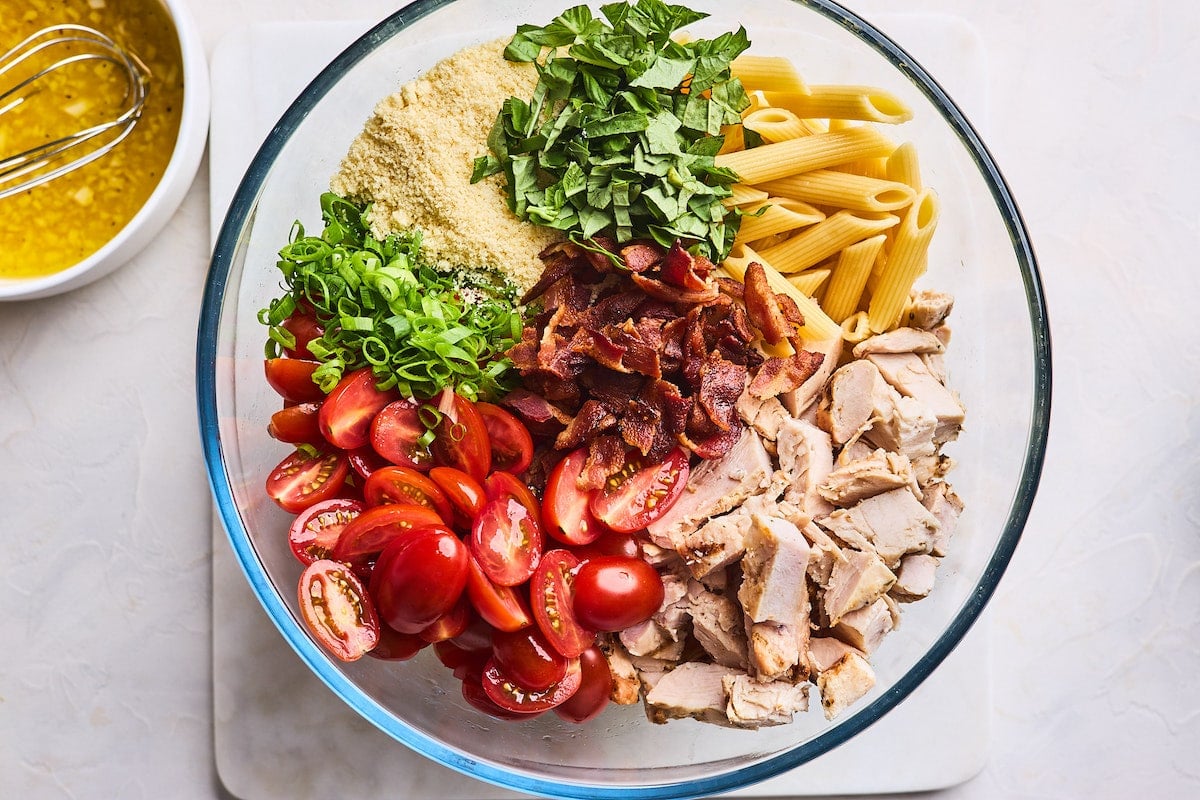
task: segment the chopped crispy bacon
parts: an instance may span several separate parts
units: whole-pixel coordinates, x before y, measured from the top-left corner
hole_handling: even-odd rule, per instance
[[[700,382],[697,394],[697,403],[704,411],[713,424],[722,431],[729,431],[734,425],[738,417],[736,406],[737,401],[745,387],[747,378],[747,368],[743,365],[734,364],[718,356],[710,355],[700,372]]]
[[[555,440],[555,447],[560,450],[573,449],[593,439],[604,431],[616,425],[618,419],[600,402],[592,398],[584,402],[577,413]]]
[[[624,414],[632,398],[641,392],[644,379],[641,375],[619,372],[593,364],[586,368],[580,378],[581,387],[602,403],[613,413],[619,416]]]
[[[636,242],[622,248],[620,254],[627,268],[634,273],[641,273],[653,268],[663,261],[664,251],[658,244]]]
[[[659,432],[663,428],[662,411],[639,398],[631,403],[619,421],[619,431],[625,443],[637,450],[644,456],[648,455],[653,448]]]
[[[531,432],[540,435],[554,434],[571,420],[571,416],[541,396],[524,389],[518,388],[511,391],[501,400],[501,404],[513,412],[524,422]]]
[[[551,244],[538,255],[546,263],[543,272],[538,281],[521,297],[521,303],[525,304],[540,296],[554,284],[572,273],[578,265],[577,258],[581,256],[582,250],[572,243],[568,242]]]
[[[602,434],[591,441],[588,447],[588,455],[581,473],[576,482],[578,489],[589,491],[603,487],[608,478],[622,469],[625,463],[625,445],[619,437],[611,434]]]
[[[613,270],[612,258],[617,257],[618,247],[615,241],[608,237],[599,234],[589,241],[595,247],[603,250],[610,255],[590,249],[584,247],[584,256],[588,262],[598,273],[605,274]]]
[[[679,437],[679,442],[699,457],[708,460],[720,458],[726,454],[740,438],[744,426],[739,417],[729,431],[717,431],[716,433],[694,439],[685,434]]]
[[[743,300],[744,294],[744,288],[742,283],[732,278],[723,275],[715,277],[715,281],[720,291],[725,294],[739,301]]]
[[[788,322],[797,327],[802,327],[805,323],[805,319],[794,299],[786,294],[776,293],[775,297],[779,305],[782,315]]]
[[[631,274],[631,278],[636,285],[649,296],[669,302],[693,305],[702,305],[712,302],[719,294],[719,290],[712,284],[704,284],[704,288],[697,290],[687,290],[641,274]]]
[[[823,354],[801,350],[792,356],[767,358],[759,368],[750,383],[748,390],[752,396],[762,399],[774,397],[797,388],[816,372],[824,360]]]
[[[712,268],[712,263],[702,257],[696,257],[683,248],[681,242],[676,239],[662,260],[661,273],[663,283],[691,292],[699,292],[708,289],[705,279]]]
[[[764,269],[759,262],[751,262],[745,271],[744,296],[747,313],[752,324],[758,328],[767,343],[775,345],[795,336],[794,328],[789,324],[781,309],[776,295],[771,289],[767,281]]]

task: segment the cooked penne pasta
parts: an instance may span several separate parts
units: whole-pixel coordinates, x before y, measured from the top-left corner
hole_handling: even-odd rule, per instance
[[[769,193],[763,189],[739,183],[732,185],[731,189],[732,195],[723,201],[724,205],[728,208],[737,207],[760,203],[769,197]]]
[[[739,79],[748,92],[759,90],[804,94],[809,90],[789,58],[781,57],[742,54],[733,60],[730,67],[732,77]]]
[[[924,271],[929,243],[938,222],[940,207],[936,193],[926,189],[919,194],[910,211],[906,213],[895,233],[895,237],[868,307],[869,324],[872,332],[883,332],[895,326],[899,320],[915,280]]]
[[[786,276],[787,280],[795,287],[809,297],[814,298],[831,275],[831,270],[827,268],[816,268],[792,275]],[[822,309],[826,305],[822,303]]]
[[[777,142],[821,132],[819,128],[811,125],[788,110],[768,107],[759,109],[743,117],[744,128],[754,131],[766,142]]]
[[[911,142],[904,142],[898,146],[894,152],[887,158],[886,172],[889,180],[907,184],[917,193],[923,188],[920,174],[919,163],[915,145]]]
[[[757,184],[816,169],[820,169],[863,159],[890,155],[895,149],[894,143],[871,126],[861,126],[845,131],[822,133],[764,145],[748,150],[720,154],[715,157],[716,166],[733,170],[744,183]]]
[[[825,215],[810,205],[798,200],[783,198],[770,198],[765,201],[745,208],[746,215],[742,218],[737,236],[735,241],[750,242],[777,234],[796,230],[800,228],[815,224],[825,219]]]
[[[782,272],[789,273],[800,272],[837,253],[849,245],[882,232],[898,223],[900,219],[893,214],[864,215],[859,212],[839,211],[826,219],[792,236],[785,241],[762,252],[763,256]]]
[[[882,251],[883,245],[886,238],[882,233],[846,247],[841,251],[824,296],[822,305],[828,315],[835,321],[841,323],[854,314],[858,307],[869,276]]]
[[[912,119],[912,110],[893,94],[877,87],[844,85],[809,86],[807,92],[788,93],[764,88],[764,98],[771,106],[788,109],[801,118],[821,118],[899,124]]]
[[[874,334],[869,326],[867,312],[858,312],[846,318],[841,324],[842,337],[845,341],[855,344],[865,340]]]
[[[722,145],[718,152],[718,155],[729,153],[742,151],[745,147],[745,143],[743,133],[743,126],[739,124],[726,125],[721,128],[721,133],[724,138]]]
[[[760,188],[775,196],[791,198],[815,205],[875,212],[893,211],[910,205],[916,193],[908,184],[877,179],[834,170],[815,170],[762,184]]]
[[[726,260],[722,263],[721,272],[739,281],[744,281],[745,270],[751,262],[757,262],[762,265],[769,285],[773,291],[789,296],[797,305],[806,323],[799,329],[800,336],[806,341],[824,341],[842,336],[841,327],[826,315],[817,303],[794,286],[764,258],[748,246],[735,244]]]

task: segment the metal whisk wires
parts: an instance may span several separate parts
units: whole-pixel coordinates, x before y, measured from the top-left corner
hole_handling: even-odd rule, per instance
[[[123,82],[123,96],[103,119],[13,154],[0,153],[0,199],[38,186],[92,162],[108,153],[130,134],[141,115],[147,98],[149,70],[137,56],[123,49],[107,35],[86,26],[63,24],[35,32],[0,57],[0,120],[44,90],[55,73],[88,62],[111,64],[116,69],[117,80]],[[86,94],[87,85],[78,86],[79,94]]]

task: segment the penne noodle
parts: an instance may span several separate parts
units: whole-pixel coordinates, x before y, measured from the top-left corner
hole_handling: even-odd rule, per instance
[[[721,134],[724,138],[722,145],[718,152],[718,155],[729,153],[742,151],[745,147],[743,132],[743,126],[736,124],[731,125],[726,125],[721,128]]]
[[[762,255],[779,270],[786,273],[800,272],[837,253],[849,245],[882,232],[898,223],[900,219],[893,214],[867,215],[843,210],[796,234],[780,244],[763,251]]]
[[[912,110],[894,94],[877,87],[845,85],[809,86],[807,92],[788,93],[764,88],[764,98],[771,106],[783,108],[793,112],[800,118],[823,118],[897,124],[912,120]]]
[[[887,179],[906,184],[912,188],[916,193],[923,189],[920,174],[919,163],[916,149],[912,142],[905,142],[898,146],[896,150],[888,157],[886,167]]]
[[[817,223],[825,219],[825,215],[806,203],[796,200],[781,198],[770,198],[766,201],[747,207],[745,211],[747,215],[742,217],[738,233],[735,241],[748,242],[791,231]]]
[[[810,298],[815,298],[824,283],[829,279],[832,271],[828,268],[818,268],[809,270],[785,277],[791,284]],[[822,308],[825,308],[825,303],[822,303]]]
[[[765,142],[777,142],[811,135],[821,131],[785,109],[771,108],[760,108],[743,117],[743,127],[758,133]]]
[[[731,186],[732,195],[723,201],[725,207],[729,208],[742,206],[759,203],[766,200],[769,196],[768,192],[762,189],[739,183]]]
[[[896,231],[894,240],[868,307],[868,317],[871,330],[877,333],[890,329],[898,323],[913,285],[924,270],[929,243],[938,222],[940,207],[936,194],[927,189],[919,194],[911,209],[904,217]]]
[[[858,312],[846,318],[841,325],[842,337],[845,341],[856,344],[868,338],[873,335],[869,325],[866,312]]]
[[[733,170],[744,183],[756,184],[814,170],[852,162],[862,159],[891,155],[895,148],[895,144],[870,126],[862,126],[844,131],[822,133],[764,145],[752,149],[716,155],[715,166]]]
[[[835,170],[815,170],[762,184],[760,188],[774,196],[791,198],[818,206],[831,206],[853,210],[879,212],[898,210],[911,204],[916,193],[908,184],[892,181],[887,181]]]
[[[723,273],[739,281],[744,281],[745,270],[751,262],[757,262],[762,265],[769,285],[774,292],[788,295],[796,304],[805,320],[805,324],[799,328],[800,336],[807,341],[824,341],[842,336],[841,327],[826,315],[817,303],[794,286],[759,254],[747,246],[735,244],[726,260],[721,264]]]
[[[730,67],[732,77],[739,79],[748,93],[759,90],[803,94],[807,92],[808,88],[797,72],[793,64],[787,57],[761,56],[742,54],[733,60]]]
[[[882,251],[883,245],[886,238],[882,233],[851,245],[842,250],[825,293],[822,305],[828,315],[835,321],[841,323],[854,314],[858,307],[869,276]]]

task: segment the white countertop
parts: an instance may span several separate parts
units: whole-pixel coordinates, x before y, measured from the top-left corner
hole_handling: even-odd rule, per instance
[[[957,14],[975,26],[986,46],[989,67],[985,139],[1014,192],[1032,234],[1049,300],[1055,361],[1054,419],[1042,487],[1028,529],[990,607],[995,705],[990,758],[982,773],[937,798],[1188,797],[1200,790],[1200,489],[1199,362],[1182,337],[1200,286],[1195,260],[1200,218],[1192,183],[1199,172],[1196,107],[1200,107],[1200,10],[1191,4],[1084,2],[905,0],[905,9]],[[208,178],[203,167],[181,209],[156,243],[115,274],[68,295],[0,308],[0,498],[4,500],[0,682],[0,798],[222,798],[213,760],[210,500],[196,431],[193,373],[195,331],[208,257]],[[370,0],[336,4],[314,0],[195,0],[193,7],[209,49],[230,30],[255,21],[382,18],[396,4]],[[985,99],[955,95],[954,74],[938,76],[969,117]],[[897,9],[885,0],[847,2],[864,17]]]

